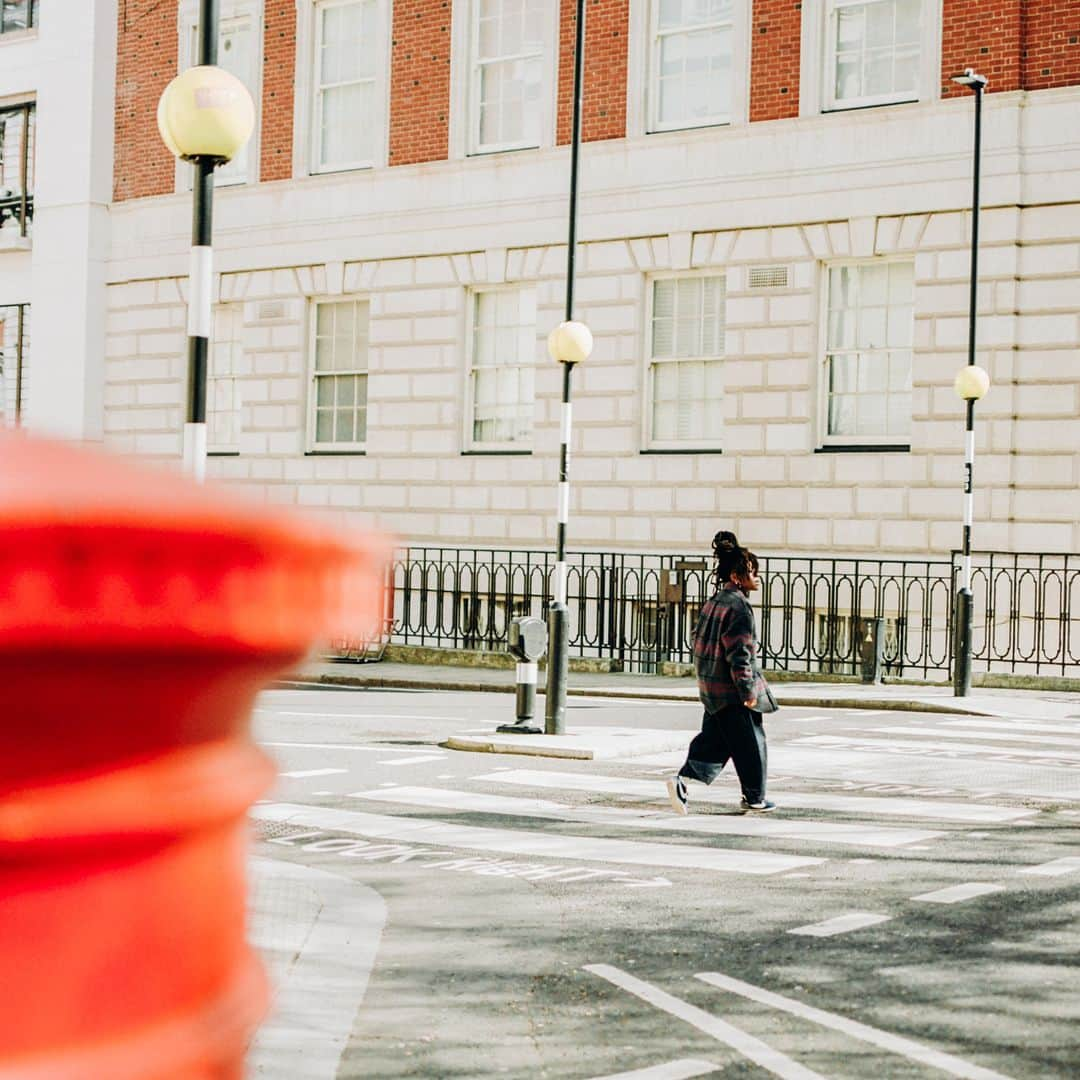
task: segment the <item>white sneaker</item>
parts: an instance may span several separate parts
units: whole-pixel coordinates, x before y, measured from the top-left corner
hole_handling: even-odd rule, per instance
[[[670,803],[674,811],[678,814],[684,816],[688,815],[688,794],[686,782],[680,775],[675,775],[666,780],[666,785]]]

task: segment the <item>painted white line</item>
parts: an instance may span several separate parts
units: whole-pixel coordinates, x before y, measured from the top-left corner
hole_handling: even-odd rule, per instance
[[[821,1075],[810,1070],[756,1038],[729,1023],[613,966],[602,964],[586,965],[584,969],[696,1028],[735,1050],[756,1064],[784,1080],[826,1080]]]
[[[439,774],[436,778],[441,780],[452,779],[454,778],[454,774]]]
[[[941,1070],[951,1075],[969,1080],[1009,1080],[1000,1073],[969,1063],[944,1052],[938,1051],[911,1040],[805,1004],[799,1001],[751,985],[718,973],[701,973],[695,976],[705,983],[813,1022],[856,1039]]]
[[[593,1080],[689,1080],[718,1070],[719,1066],[713,1063],[699,1059],[680,1059],[670,1062],[635,1070],[593,1078]]]
[[[890,920],[890,916],[868,913],[854,912],[844,915],[835,917],[816,924],[809,924],[789,930],[788,933],[799,936],[818,937],[827,937],[860,929]]]
[[[1078,730],[1077,725],[1064,725],[1041,723],[1018,719],[1011,719],[1007,721],[1000,721],[986,718],[966,719],[944,721],[941,727],[952,728],[967,728],[1001,730],[1016,732],[1076,734]]]
[[[354,720],[392,720],[415,721],[437,721],[457,724],[468,721],[468,717],[457,717],[438,714],[384,714],[380,712],[354,713],[344,713],[321,711],[289,711],[258,707],[252,712],[269,714],[277,716],[314,717],[335,720],[349,719]]]
[[[945,904],[951,904],[977,897],[1003,891],[1004,886],[992,883],[967,883],[938,890],[912,897],[911,900]]]
[[[270,1080],[335,1080],[358,1009],[363,1001],[386,919],[386,905],[374,889],[320,869],[258,857],[250,862],[254,880],[251,931],[252,943],[265,951],[276,989],[270,1014],[255,1037],[246,1062],[251,1075]],[[341,992],[327,993],[327,987],[341,988]],[[296,919],[297,911],[308,918]]]
[[[858,751],[909,750],[921,755],[929,751],[959,753],[963,751],[970,753],[989,753],[1043,759],[1056,759],[1068,761],[1080,761],[1080,754],[1067,751],[1058,751],[1050,747],[1040,750],[1034,750],[983,743],[966,744],[958,742],[919,740],[921,741],[879,740],[864,734],[858,737],[851,737],[824,735],[808,736],[791,741],[796,746],[847,749]],[[929,729],[937,736],[946,735],[946,732]]]
[[[421,763],[421,762],[440,761],[444,759],[445,755],[439,754],[426,754],[422,755],[383,761],[377,761],[376,764],[396,766]]]
[[[643,812],[630,808],[578,806],[547,800],[484,794],[417,786],[403,787],[381,791],[360,791],[350,797],[461,811],[566,820],[648,830],[716,835],[757,836],[869,847],[893,848],[939,837],[942,832],[828,822],[802,821],[720,814],[678,817],[666,810]]]
[[[823,863],[825,859],[742,850],[549,834],[538,830],[518,830],[464,826],[428,819],[395,817],[285,803],[254,806],[251,816],[258,820],[282,822],[302,827],[444,847],[622,864],[702,869],[714,871],[766,875]]]
[[[335,768],[323,768],[325,769],[298,770],[279,773],[282,777],[301,778],[346,773],[347,769]]]
[[[1022,874],[1042,876],[1058,876],[1080,870],[1080,856],[1067,856],[1045,863],[1025,868],[1017,871]]]
[[[873,797],[823,794],[785,794],[776,799],[783,807],[831,810],[851,814],[865,813],[961,822],[997,823],[1010,822],[1037,815],[1037,810],[900,797]],[[664,802],[663,785],[652,781],[594,775],[587,772],[570,772],[501,768],[470,779],[544,789],[578,790],[637,798]],[[732,803],[731,793],[711,790],[701,784],[691,784],[690,789],[691,802]]]
[[[975,730],[958,730],[941,727],[921,727],[909,726],[883,727],[875,728],[874,731],[889,734],[912,735],[928,735],[940,738],[964,739],[971,740],[980,738],[991,741],[1037,743],[1047,751],[1056,752],[1056,747],[1080,748],[1080,739],[1059,738],[1047,739],[1041,734],[1014,730],[1006,732],[985,729],[989,725],[981,725]]]

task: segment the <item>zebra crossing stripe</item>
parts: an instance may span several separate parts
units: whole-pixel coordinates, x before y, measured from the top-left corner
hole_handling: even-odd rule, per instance
[[[952,904],[977,897],[1002,891],[1004,886],[992,883],[966,883],[949,887],[912,897],[916,901],[946,904]]]
[[[1050,758],[1065,761],[1080,761],[1080,753],[1068,751],[1059,751],[1050,746],[1038,750],[982,743],[964,743],[959,741],[895,740],[874,739],[865,735],[854,737],[823,735],[801,737],[793,742],[795,746],[862,751],[889,750],[909,750],[916,753],[933,751],[1005,754],[1013,756],[1040,759]],[[944,736],[949,734],[936,729],[921,729],[935,736]],[[902,729],[905,734],[917,735],[919,729]]]
[[[593,1078],[593,1080],[688,1080],[717,1071],[718,1065],[699,1059],[679,1059],[673,1061],[630,1071]]]
[[[1080,856],[1067,856],[1046,863],[1024,868],[1018,871],[1021,874],[1041,876],[1058,876],[1080,870]]]
[[[605,964],[585,965],[584,970],[595,975],[630,993],[649,1004],[687,1023],[730,1047],[782,1080],[826,1080],[821,1075],[807,1068],[753,1036],[722,1019],[665,992],[649,983],[615,967]]]
[[[880,848],[894,848],[942,836],[942,832],[841,823],[790,820],[717,814],[678,818],[665,808],[662,812],[609,807],[581,807],[547,800],[503,796],[424,787],[403,786],[351,793],[350,797],[382,802],[394,802],[440,809],[564,820],[648,830],[769,837]]]
[[[907,1038],[893,1034],[752,985],[719,973],[697,973],[696,978],[707,984],[810,1021],[824,1027],[940,1070],[964,1080],[1009,1080],[1002,1074],[967,1062],[952,1055],[923,1045]]]
[[[792,929],[787,932],[798,936],[817,937],[828,937],[860,929],[890,920],[890,916],[871,913],[855,912],[839,916],[814,924],[809,924]]]
[[[1075,735],[1078,729],[1076,725],[1069,726],[1018,719],[998,720],[987,718],[952,720],[943,722],[941,728],[968,728],[1002,730],[1018,733],[1030,733],[1034,735],[1041,733]]]
[[[875,728],[874,731],[889,734],[912,735],[928,735],[940,738],[963,739],[973,740],[979,738],[990,741],[1036,743],[1041,747],[1041,751],[1056,753],[1058,747],[1076,748],[1080,746],[1080,739],[1060,738],[1047,739],[1039,733],[1031,733],[1014,730],[1007,732],[986,729],[987,725],[982,725],[976,730],[957,730],[940,727],[892,726]]]
[[[843,813],[860,814],[864,813],[966,823],[1008,823],[1037,815],[1039,811],[1033,809],[910,798],[905,796],[891,797],[785,793],[777,796],[783,807],[828,810]],[[595,775],[585,772],[570,772],[512,769],[473,776],[473,780],[541,789],[576,790],[659,801],[664,798],[662,782]],[[690,789],[692,802],[733,802],[732,795],[693,784]]]
[[[743,850],[564,835],[554,835],[534,830],[518,830],[457,825],[429,819],[403,818],[287,803],[255,805],[251,815],[256,819],[368,837],[453,848],[628,865],[659,866],[762,875],[776,874],[826,862],[819,858]]]

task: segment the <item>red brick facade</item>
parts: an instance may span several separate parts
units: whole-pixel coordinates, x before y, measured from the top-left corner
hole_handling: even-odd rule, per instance
[[[174,158],[161,140],[156,123],[156,109],[161,93],[177,72],[178,38],[176,5],[155,0],[127,0],[119,5],[115,118],[115,152],[113,194],[115,201],[171,193],[175,186]]]
[[[447,159],[449,144],[451,28],[451,0],[394,0],[393,11],[389,138],[389,164],[400,165]]]
[[[1024,35],[1021,62],[1022,82],[1025,89],[1034,90],[1080,84],[1080,0],[1030,0],[1025,6]]]
[[[1019,89],[1021,85],[1022,0],[943,0],[942,49],[941,77],[943,98],[970,95],[971,91],[951,82],[951,77],[971,67],[988,78],[988,92],[1003,92]]]
[[[990,92],[1080,85],[1080,0],[943,0],[941,73],[943,97],[957,97],[970,93],[948,80],[970,65],[990,78]],[[177,71],[177,3],[158,0],[123,0],[118,25],[114,198],[118,201],[173,192],[175,166],[156,129],[156,105],[161,92]],[[452,0],[393,0],[389,119],[389,159],[391,166],[441,160],[448,156],[449,140]],[[627,107],[629,0],[587,0],[583,134],[586,141],[620,138],[626,135]],[[800,0],[752,0],[750,118],[751,122],[798,116],[802,11]],[[263,97],[261,104],[260,179],[277,180],[291,177],[296,56],[296,0],[264,0]],[[556,133],[559,144],[570,138],[576,0],[560,0]]]
[[[585,19],[584,74],[582,100],[582,141],[591,141],[626,137],[628,51],[629,0],[587,0]],[[569,143],[571,135],[574,53],[576,29],[576,0],[561,0],[560,11],[556,141],[560,144]]]
[[[795,117],[799,111],[802,6],[800,0],[752,0],[751,35],[750,121],[759,121]]]
[[[288,179],[292,172],[293,111],[296,57],[296,28],[297,14],[295,0],[265,0],[260,148],[260,179],[264,181]]]

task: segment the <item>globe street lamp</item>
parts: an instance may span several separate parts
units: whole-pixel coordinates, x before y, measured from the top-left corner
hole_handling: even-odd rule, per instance
[[[192,243],[190,265],[188,309],[188,380],[187,417],[183,433],[183,460],[185,469],[201,481],[205,475],[206,447],[206,391],[209,341],[212,331],[212,209],[214,168],[231,160],[247,142],[254,128],[255,108],[249,91],[237,77],[217,66],[217,0],[202,0],[198,33],[198,64],[175,77],[163,91],[157,110],[158,129],[164,143],[176,157],[194,164]]]
[[[573,320],[573,304],[576,252],[578,165],[580,151],[585,13],[585,0],[576,0],[576,16],[571,140],[567,271],[564,320],[548,336],[548,350],[553,359],[562,364],[563,374],[555,577],[548,614],[549,636],[545,713],[545,734],[560,735],[564,733],[568,666],[569,636],[567,600],[567,569],[565,546],[569,507],[569,464],[571,433],[571,378],[573,366],[590,356],[593,345],[592,335],[586,324]]]
[[[954,390],[966,404],[963,540],[959,586],[956,596],[954,619],[954,696],[966,696],[970,693],[971,681],[973,622],[971,580],[971,531],[973,516],[974,405],[988,390],[990,381],[987,372],[975,364],[976,340],[977,284],[980,201],[981,121],[982,95],[988,80],[968,67],[963,74],[952,78],[955,83],[970,87],[975,93],[973,156],[973,194],[968,347],[968,365],[959,372],[954,383]]]

